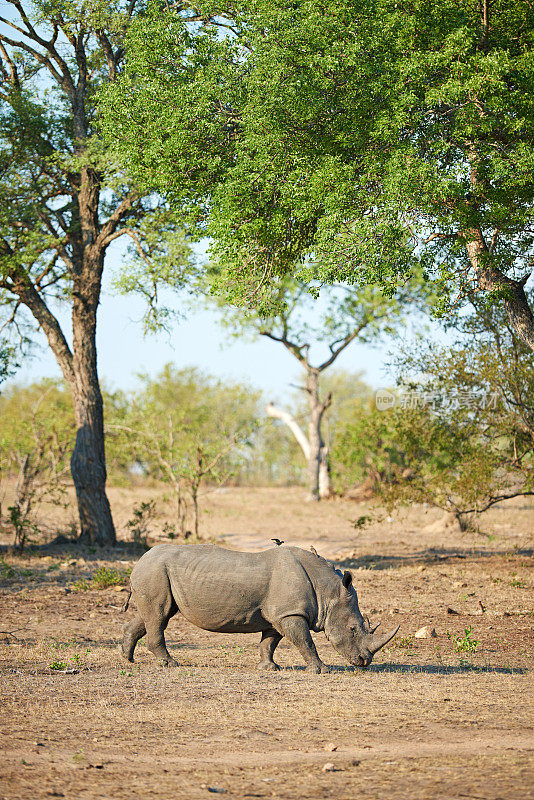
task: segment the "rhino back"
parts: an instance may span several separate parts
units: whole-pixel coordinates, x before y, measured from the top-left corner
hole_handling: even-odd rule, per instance
[[[214,545],[158,545],[144,555],[132,573],[131,579],[133,591],[146,590],[150,580],[159,586],[166,582],[182,615],[196,626],[207,630],[225,632],[249,632],[265,630],[276,624],[281,617],[296,614],[304,615],[311,620],[315,619],[317,609],[314,591],[306,572],[293,552],[297,548],[274,548],[258,553],[247,553],[228,550]]]
[[[261,554],[235,552],[209,545],[183,546],[180,553],[168,561],[168,573],[174,598],[181,612],[190,622],[204,629],[225,632],[245,632],[266,629],[268,625],[262,614],[262,605],[269,588],[271,571],[268,559],[258,558]]]

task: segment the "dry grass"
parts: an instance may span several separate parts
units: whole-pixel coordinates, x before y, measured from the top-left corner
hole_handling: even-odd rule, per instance
[[[315,637],[321,657],[335,668],[330,675],[310,676],[303,671],[299,654],[283,641],[276,654],[284,670],[273,675],[256,672],[257,636],[211,634],[194,628],[178,616],[169,625],[168,642],[181,667],[175,670],[162,670],[141,642],[135,666],[121,664],[116,648],[125,617],[119,610],[126,594],[114,588],[65,591],[88,580],[100,565],[127,569],[136,557],[125,545],[114,553],[54,547],[19,558],[4,555],[0,575],[0,678],[2,758],[0,769],[0,798],[64,797],[70,800],[105,798],[208,798],[209,788],[224,789],[228,797],[343,798],[527,798],[533,796],[532,753],[532,538],[534,507],[520,501],[485,518],[484,527],[497,538],[424,529],[438,515],[415,508],[389,523],[379,509],[337,501],[316,506],[303,503],[300,490],[230,490],[205,497],[204,531],[211,536],[223,534],[228,545],[261,549],[275,534],[295,544],[314,545],[322,554],[343,556],[353,566],[362,609],[385,624],[402,624],[399,637],[379,654],[368,672],[352,672],[321,635]],[[112,492],[115,516],[123,526],[135,501],[149,499],[152,489],[132,493],[122,489]],[[454,641],[469,625],[478,644],[474,652],[455,652]],[[384,518],[359,531],[350,522],[363,514]],[[422,624],[436,628],[437,638],[416,640],[413,635]],[[163,506],[152,535],[153,544],[165,518]],[[334,764],[334,771],[321,771],[326,762]],[[449,606],[461,613],[448,615]]]

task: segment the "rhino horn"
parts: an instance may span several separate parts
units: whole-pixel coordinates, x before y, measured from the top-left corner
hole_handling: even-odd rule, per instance
[[[371,625],[369,618],[366,614],[363,615],[364,623],[364,628],[367,633],[372,634],[377,630],[381,623],[379,621],[376,625],[372,626]]]
[[[376,625],[372,626],[370,626],[369,631],[372,634],[376,631],[381,624],[381,622],[378,622]]]
[[[368,648],[371,654],[374,654],[388,643],[397,633],[400,627],[401,626],[397,626],[396,628],[388,632],[378,636],[376,635],[370,635],[368,642]]]

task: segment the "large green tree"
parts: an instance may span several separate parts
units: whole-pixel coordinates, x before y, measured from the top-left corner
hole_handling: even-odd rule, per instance
[[[313,276],[326,280],[380,282],[390,288],[417,263],[442,281],[444,306],[474,286],[503,306],[516,333],[530,348],[534,348],[534,318],[524,287],[532,271],[534,131],[534,11],[528,0],[371,0],[330,0],[319,4],[313,0],[239,0],[218,4],[155,3],[130,31],[125,75],[104,96],[103,123],[109,139],[116,142],[120,156],[146,185],[167,193],[175,207],[190,214],[213,239],[212,253],[237,298],[259,300],[273,274],[309,275],[310,265],[320,263]]]
[[[4,322],[13,329],[25,316],[42,329],[72,394],[78,435],[70,464],[77,495],[82,539],[107,545],[115,541],[115,532],[105,488],[106,476],[102,398],[97,369],[96,329],[105,257],[110,244],[120,237],[128,236],[139,261],[150,265],[144,270],[139,288],[148,294],[156,279],[149,262],[150,242],[158,238],[158,258],[174,225],[174,216],[158,199],[143,193],[117,164],[95,129],[95,98],[101,85],[115,81],[124,56],[123,43],[126,30],[143,5],[135,0],[85,3],[66,0],[6,0],[0,22],[0,297],[5,311]],[[186,249],[176,239],[172,258],[160,273],[177,282]],[[70,306],[72,329],[62,327],[57,312],[58,302]],[[129,289],[137,285],[135,268],[128,277]]]

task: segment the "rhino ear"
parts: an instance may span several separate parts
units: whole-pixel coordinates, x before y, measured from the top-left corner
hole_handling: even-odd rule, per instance
[[[352,585],[352,575],[350,571],[346,570],[343,574],[342,581],[343,586],[347,589]]]

